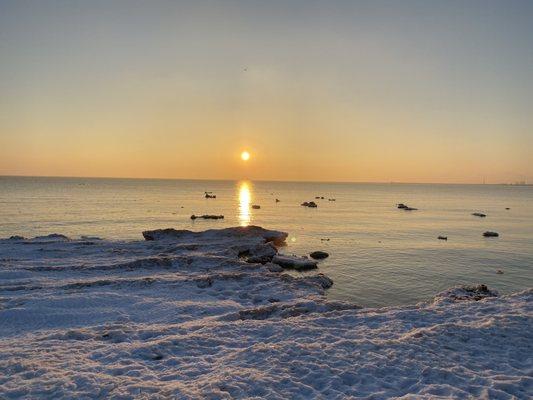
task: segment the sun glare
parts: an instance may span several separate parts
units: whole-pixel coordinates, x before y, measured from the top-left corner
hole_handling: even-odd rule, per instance
[[[246,151],[243,151],[241,154],[241,159],[244,161],[248,161],[250,158],[250,153]]]

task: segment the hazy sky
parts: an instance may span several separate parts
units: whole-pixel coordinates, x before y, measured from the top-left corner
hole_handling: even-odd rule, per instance
[[[533,181],[533,1],[188,1],[0,1],[0,175],[39,175],[354,181],[473,182]],[[246,164],[237,156],[245,148],[253,155]]]

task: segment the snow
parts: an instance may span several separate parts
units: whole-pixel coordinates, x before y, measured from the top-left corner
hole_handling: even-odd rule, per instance
[[[322,274],[293,277],[267,260],[275,255],[272,243],[280,245],[286,234],[255,227],[194,232],[169,230],[145,232],[153,241],[113,241],[87,237],[72,240],[56,234],[32,239],[0,239],[0,398],[214,398],[296,398],[468,398],[521,399],[533,396],[533,358],[532,289],[503,297],[485,287],[452,288],[421,304],[367,310],[350,303],[328,301],[326,291],[332,282]]]

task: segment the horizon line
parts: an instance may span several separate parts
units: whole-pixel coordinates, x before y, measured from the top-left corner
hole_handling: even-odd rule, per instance
[[[144,177],[127,177],[105,176],[79,176],[57,175],[4,175],[0,174],[0,178],[53,178],[76,179],[104,179],[127,180],[157,180],[180,181],[210,181],[233,182],[243,181],[262,182],[297,183],[324,183],[347,184],[391,184],[440,185],[497,185],[520,186],[532,186],[533,184],[527,183],[508,183],[504,182],[496,183],[488,183],[484,182],[478,183],[452,182],[416,182],[394,181],[322,181],[300,180],[288,180],[266,179],[250,179],[244,178],[240,179],[200,178],[166,178]]]

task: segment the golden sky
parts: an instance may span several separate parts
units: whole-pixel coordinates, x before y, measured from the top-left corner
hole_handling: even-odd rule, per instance
[[[533,91],[533,54],[532,3],[519,1],[501,2],[315,2],[311,1],[273,2],[37,2],[2,1],[0,9],[0,175],[94,176],[176,178],[339,181],[467,182],[510,182],[533,179],[533,122],[531,102]],[[246,163],[239,158],[244,149],[253,155]]]

